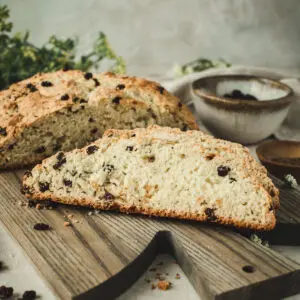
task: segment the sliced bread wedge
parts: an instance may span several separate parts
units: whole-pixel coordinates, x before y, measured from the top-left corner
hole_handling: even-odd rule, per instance
[[[260,230],[271,230],[275,225],[275,210],[279,205],[278,190],[267,176],[265,168],[259,165],[249,154],[248,149],[238,144],[216,139],[200,131],[191,131],[183,132],[178,129],[164,128],[156,126],[151,126],[146,129],[124,130],[108,130],[103,137],[85,148],[67,153],[61,152],[45,160],[23,176],[23,191],[28,198],[38,200],[51,200],[67,204],[86,206],[104,210],[118,210],[128,213],[138,213],[150,215],[213,222]]]
[[[195,119],[190,111],[174,96],[169,93],[159,84],[148,80],[108,73],[95,74],[72,70],[40,74],[13,85],[7,90],[0,92],[0,169],[20,167],[36,163],[60,150],[65,151],[82,147],[101,137],[105,130],[112,128],[121,129],[128,129],[144,127],[153,124],[180,128],[184,130],[191,129],[198,129]]]

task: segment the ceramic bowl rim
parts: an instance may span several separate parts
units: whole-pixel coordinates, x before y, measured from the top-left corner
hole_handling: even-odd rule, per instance
[[[193,81],[192,85],[192,89],[194,93],[201,99],[202,98],[207,101],[213,104],[220,104],[233,107],[244,106],[255,108],[259,108],[277,106],[286,106],[292,102],[292,96],[294,92],[292,88],[286,84],[276,80],[261,76],[249,75],[227,74],[229,75],[216,75],[206,76]],[[200,90],[202,81],[210,80],[212,79],[223,79],[258,80],[263,80],[268,82],[278,87],[283,90],[287,91],[286,95],[282,97],[265,101],[258,101],[238,99],[231,99],[204,92]]]
[[[284,143],[289,144],[296,145],[300,147],[300,142],[295,141],[283,140],[277,141],[279,140],[270,140],[260,143],[256,148],[256,153],[259,159],[262,163],[266,163],[279,167],[286,167],[296,169],[300,169],[300,165],[292,165],[287,163],[279,162],[269,159],[264,155],[263,148],[270,144],[270,145],[276,143]]]

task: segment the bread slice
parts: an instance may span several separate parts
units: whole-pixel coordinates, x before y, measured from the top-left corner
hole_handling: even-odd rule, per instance
[[[52,73],[39,74],[13,85],[7,90],[0,92],[0,169],[20,167],[39,162],[43,159],[59,151],[66,151],[86,145],[102,136],[103,132],[108,128],[129,129],[143,127],[153,124],[180,128],[184,130],[198,128],[195,119],[189,110],[179,102],[179,99],[167,92],[162,86],[157,83],[133,77],[115,75],[111,73],[92,74],[79,71],[60,71]]]
[[[67,204],[87,206],[105,210],[118,210],[128,213],[138,213],[150,215],[213,222],[262,230],[272,229],[275,225],[275,210],[278,206],[278,190],[267,176],[265,168],[256,163],[246,148],[238,144],[216,139],[200,131],[191,131],[183,132],[178,129],[164,128],[156,126],[151,126],[146,129],[124,130],[107,130],[103,137],[85,148],[67,153],[61,152],[47,159],[25,174],[23,181],[23,191],[27,197],[37,200],[51,200]]]

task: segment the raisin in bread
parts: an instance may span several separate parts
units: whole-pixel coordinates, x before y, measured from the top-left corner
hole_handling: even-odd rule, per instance
[[[255,229],[268,230],[275,226],[275,210],[278,206],[278,190],[267,176],[266,170],[251,157],[248,150],[241,145],[218,139],[199,131],[191,131],[183,132],[178,129],[151,126],[146,129],[124,130],[108,130],[103,137],[85,148],[67,153],[61,152],[45,160],[23,176],[23,191],[27,197],[37,200],[51,199],[61,203],[87,206],[105,210],[118,210],[128,213],[140,213],[150,215],[214,222]]]
[[[180,103],[179,99],[172,95],[157,83],[133,77],[115,75],[111,73],[92,74],[74,71],[60,71],[52,73],[39,74],[13,85],[7,90],[0,92],[0,168],[11,168],[36,163],[60,150],[65,151],[84,146],[101,137],[104,131],[111,128],[128,129],[143,127],[153,124],[180,128],[184,130],[198,128],[195,119],[189,110]]]

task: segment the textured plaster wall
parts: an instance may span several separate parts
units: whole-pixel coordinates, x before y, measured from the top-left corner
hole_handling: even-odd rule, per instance
[[[42,43],[53,33],[59,36],[79,35],[81,41],[80,52],[89,49],[99,30],[103,30],[108,36],[114,49],[125,58],[129,66],[129,73],[140,75],[153,74],[162,74],[171,68],[174,62],[182,63],[200,56],[212,58],[222,57],[233,63],[288,68],[300,68],[300,0],[294,0],[50,0],[0,0],[11,8],[12,19],[15,24],[15,30],[30,29],[32,36],[32,40],[38,44]]]

